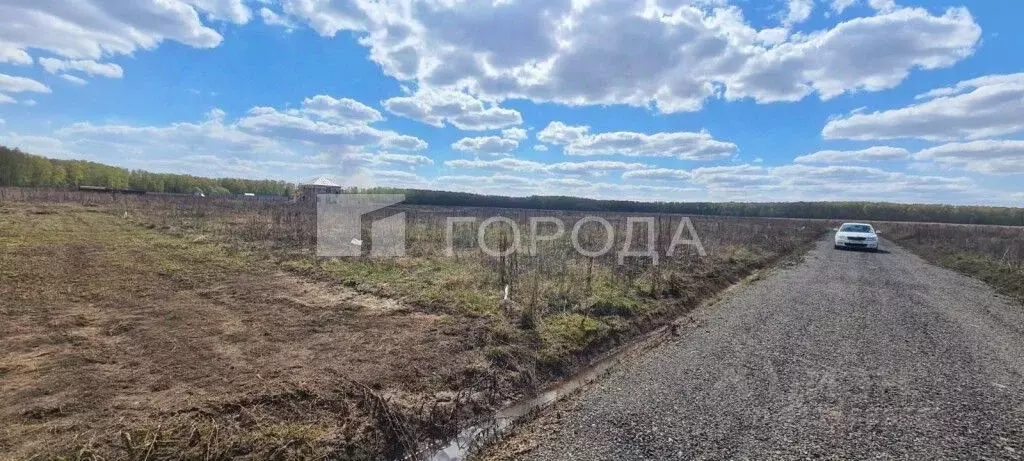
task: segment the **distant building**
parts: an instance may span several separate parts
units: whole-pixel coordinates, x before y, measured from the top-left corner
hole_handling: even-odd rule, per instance
[[[316,201],[316,196],[320,194],[342,194],[342,188],[343,187],[324,177],[319,177],[307,183],[299,186],[300,190],[299,199],[301,201]]]

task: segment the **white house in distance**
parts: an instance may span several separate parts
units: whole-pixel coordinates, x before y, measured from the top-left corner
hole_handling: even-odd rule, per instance
[[[338,194],[342,193],[342,186],[325,177],[321,176],[299,186],[300,190],[299,201],[311,201],[315,202],[317,194]]]

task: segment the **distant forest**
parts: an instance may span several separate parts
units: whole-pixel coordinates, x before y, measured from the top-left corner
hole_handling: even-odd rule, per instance
[[[1024,226],[1024,208],[927,204],[905,204],[881,202],[647,202],[612,200],[601,200],[563,196],[503,197],[458,192],[376,188],[362,192],[405,193],[407,204],[450,206],[483,206],[511,208],[620,212],[672,213],[680,214],[749,217],[799,218],[877,221],[905,221]]]
[[[0,186],[41,187],[63,187],[96,186],[118,189],[143,190],[149,192],[185,194],[196,194],[200,192],[209,196],[245,194],[291,196],[295,189],[294,184],[285,181],[237,179],[233,178],[208,178],[179,174],[153,173],[141,170],[131,170],[88,161],[51,159],[0,146]]]
[[[620,212],[668,213],[746,217],[773,217],[881,221],[913,221],[1024,226],[1024,208],[869,202],[784,202],[766,203],[744,202],[647,202],[591,199],[565,196],[544,196],[510,197],[443,191],[385,188],[351,189],[346,192],[406,194],[406,204],[425,205]],[[177,174],[153,173],[140,170],[132,170],[86,161],[49,159],[0,146],[0,186],[55,187],[99,186],[120,189],[144,190],[148,192],[194,194],[200,191],[209,196],[251,193],[262,195],[295,196],[297,185],[285,181],[208,178]]]

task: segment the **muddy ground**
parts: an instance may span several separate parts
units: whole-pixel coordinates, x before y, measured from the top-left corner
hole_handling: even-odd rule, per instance
[[[393,301],[358,293],[350,289],[281,272],[256,255],[236,254],[216,245],[184,241],[120,221],[103,212],[75,206],[5,205],[0,207],[0,421],[0,454],[14,459],[41,455],[88,455],[142,458],[148,452],[189,453],[201,459],[246,455],[337,455],[372,458],[398,450],[404,426],[416,428],[415,416],[445,418],[456,399],[470,400],[460,394],[486,365],[473,335],[485,333],[480,320],[414,312]]]

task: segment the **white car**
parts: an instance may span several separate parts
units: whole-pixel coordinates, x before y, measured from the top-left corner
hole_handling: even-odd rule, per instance
[[[847,248],[866,249],[873,251],[878,250],[878,236],[876,231],[870,224],[858,223],[844,223],[838,229],[835,235],[835,249]]]

